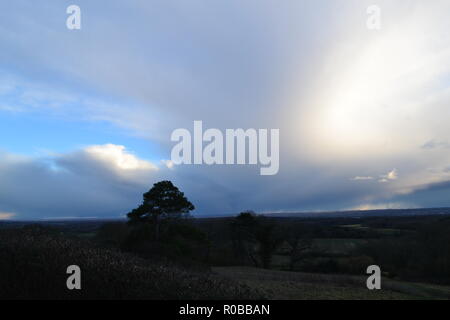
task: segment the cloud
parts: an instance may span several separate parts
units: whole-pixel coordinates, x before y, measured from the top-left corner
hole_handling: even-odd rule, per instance
[[[361,205],[348,209],[351,210],[374,210],[395,209],[414,208],[414,206],[409,203],[393,202],[395,203],[385,203],[365,204]]]
[[[355,184],[350,181],[342,183],[349,174],[345,171],[338,175],[330,175],[320,170],[294,171],[287,168],[275,176],[261,176],[257,174],[258,169],[250,166],[170,166],[170,162],[162,161],[159,166],[132,153],[124,146],[112,144],[89,146],[65,153],[55,153],[37,157],[25,157],[3,152],[0,157],[0,212],[15,212],[16,214],[7,218],[19,219],[62,218],[121,217],[140,203],[142,194],[156,182],[162,180],[172,180],[188,197],[195,205],[197,209],[194,213],[198,215],[213,215],[234,214],[249,208],[259,211],[335,210],[336,209],[380,207],[380,203],[401,203],[415,208],[420,202],[416,202],[407,195],[396,195],[395,190],[387,190],[380,184]],[[397,173],[395,169],[384,175],[390,181],[396,181]],[[427,185],[415,187],[409,194],[428,189]]]
[[[363,180],[373,180],[373,177],[369,176],[356,176],[350,179],[356,181]]]
[[[4,212],[0,212],[0,220],[6,220],[10,219],[16,215],[13,213]]]
[[[373,186],[356,186],[341,183],[338,189],[333,187],[342,176],[331,178],[319,171],[296,172],[288,170],[275,176],[266,177],[258,175],[258,168],[253,166],[171,166],[170,161],[162,161],[159,166],[141,158],[127,150],[125,146],[111,144],[90,146],[64,153],[51,153],[44,156],[26,157],[4,152],[0,155],[0,212],[16,212],[15,219],[23,219],[76,217],[80,218],[95,217],[120,217],[140,203],[142,194],[156,182],[162,180],[172,180],[188,197],[198,207],[194,214],[205,215],[233,214],[249,208],[257,210],[297,210],[301,208],[312,210],[320,205],[320,209],[332,209],[336,207],[348,207],[376,192]],[[311,184],[306,181],[321,181],[321,184]]]
[[[89,146],[77,151],[67,153],[34,158],[13,155],[2,152],[0,159],[0,212],[7,212],[12,209],[16,213],[14,218],[22,219],[29,218],[70,216],[79,217],[117,217],[122,216],[135,205],[139,203],[141,194],[155,181],[155,177],[158,170],[155,165],[128,152],[124,146],[110,144]]]
[[[391,170],[389,173],[388,173],[386,177],[388,178],[386,179],[392,180],[396,180],[398,178],[398,174],[396,169]]]
[[[450,38],[448,31],[448,0],[428,2],[411,0],[407,6],[399,2],[379,1],[384,16],[382,29],[376,33],[366,30],[364,18],[369,1],[350,1],[338,4],[331,1],[243,1],[233,0],[209,6],[203,1],[109,1],[107,11],[101,2],[80,0],[83,23],[80,32],[67,30],[64,23],[66,2],[41,1],[39,7],[26,0],[0,3],[0,36],[2,43],[0,54],[0,112],[16,111],[47,119],[56,115],[58,121],[106,122],[131,134],[159,144],[165,160],[171,149],[170,133],[177,128],[191,128],[193,120],[203,120],[206,126],[217,128],[280,128],[280,171],[277,176],[261,178],[254,167],[225,166],[221,167],[173,166],[170,161],[152,163],[118,145],[98,145],[42,157],[25,158],[5,152],[0,157],[0,210],[17,213],[17,217],[62,216],[115,216],[125,213],[140,201],[141,194],[159,179],[171,179],[191,196],[201,214],[231,213],[250,208],[257,210],[285,210],[338,209],[374,203],[396,203],[395,198],[418,191],[421,186],[445,181],[449,176],[429,173],[428,167],[442,168],[448,166],[450,149],[442,146],[450,131],[446,121],[449,117]],[[428,201],[410,199],[404,203],[414,206]],[[401,180],[395,170],[385,173],[387,168],[401,168]],[[13,132],[10,137],[25,136],[23,132]],[[388,183],[354,183],[363,180]],[[432,198],[438,203],[447,203],[443,198]]]
[[[172,160],[161,160],[162,163],[169,169],[175,168],[174,167],[175,165]]]
[[[98,145],[86,147],[83,151],[90,156],[95,159],[103,162],[108,165],[112,168],[118,171],[149,170],[157,170],[157,167],[149,161],[142,160],[131,154],[125,150],[125,146],[110,144],[104,145]]]
[[[398,178],[398,174],[396,169],[394,169],[385,174],[386,175],[381,175],[379,180],[378,181],[382,183],[387,182],[392,180],[396,180]]]
[[[398,174],[397,169],[393,169],[386,174],[380,175],[378,181],[381,182],[387,182],[391,180],[397,180],[398,176]],[[349,180],[355,181],[360,181],[371,180],[375,179],[371,176],[356,176],[352,178]]]
[[[445,148],[450,148],[450,144],[446,141],[443,141],[429,140],[420,147],[423,149],[428,149]]]

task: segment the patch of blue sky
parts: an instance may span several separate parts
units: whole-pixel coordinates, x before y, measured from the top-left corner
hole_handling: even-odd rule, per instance
[[[109,119],[102,119],[102,111],[95,112],[103,108],[131,106],[135,103],[113,96],[108,96],[82,86],[75,86],[68,90],[64,80],[32,82],[20,72],[0,68],[0,150],[23,155],[34,156],[45,155],[45,153],[61,153],[68,152],[91,145],[113,144],[125,146],[127,150],[140,158],[148,160],[158,165],[161,159],[167,157],[160,146],[149,139],[140,137],[130,130],[118,125]]]
[[[72,151],[90,145],[100,145],[108,143],[125,146],[127,150],[139,157],[154,162],[156,165],[163,157],[163,152],[160,146],[146,139],[135,136],[127,130],[118,127],[106,121],[99,121],[91,120],[87,121],[70,119],[70,118],[52,115],[48,115],[43,112],[16,112],[9,110],[0,110],[0,150],[23,155],[34,156],[44,155],[47,153],[63,153]]]

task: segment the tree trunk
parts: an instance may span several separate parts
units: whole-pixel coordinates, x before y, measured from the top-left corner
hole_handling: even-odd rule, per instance
[[[159,215],[155,215],[154,221],[155,225],[155,241],[157,241],[158,243],[159,239],[160,227],[160,222]]]
[[[295,261],[296,263],[296,257],[298,245],[298,239],[295,239],[289,243],[291,245],[290,262],[289,267],[290,271],[294,271]]]

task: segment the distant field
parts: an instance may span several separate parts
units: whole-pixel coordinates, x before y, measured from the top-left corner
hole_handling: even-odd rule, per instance
[[[346,254],[360,246],[365,244],[369,241],[365,239],[314,239],[312,249],[316,251],[326,252],[333,254]]]
[[[393,235],[398,234],[402,231],[401,230],[392,228],[371,228],[367,226],[361,225],[363,224],[353,224],[349,225],[341,225],[340,227],[358,230],[372,230],[378,233],[385,235]]]
[[[365,284],[366,278],[359,276],[333,275],[280,271],[260,269],[251,267],[214,267],[213,272],[232,279],[248,286],[261,292],[270,299],[293,300],[325,299],[342,300],[350,299],[363,300],[400,300],[423,299],[450,299],[450,287],[416,283],[412,283],[388,280],[382,282],[382,290],[368,290]]]

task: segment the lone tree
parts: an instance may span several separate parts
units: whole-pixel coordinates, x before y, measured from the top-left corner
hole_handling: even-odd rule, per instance
[[[190,211],[195,209],[194,205],[183,194],[171,181],[161,181],[154,184],[152,188],[147,192],[143,194],[143,203],[137,208],[128,213],[127,216],[130,220],[131,223],[153,223],[155,230],[155,240],[159,241],[160,226],[162,220],[181,218],[183,215],[187,215]]]
[[[272,257],[282,242],[283,238],[279,231],[277,226],[273,220],[262,216],[258,216],[252,211],[244,211],[234,218],[231,224],[233,245],[238,258],[242,261],[246,255],[254,264],[257,268],[260,264],[263,268],[269,269],[272,261]]]
[[[253,264],[258,268],[258,263],[257,258],[253,251],[254,243],[256,240],[254,236],[258,223],[257,217],[256,213],[250,210],[248,210],[241,213],[233,219],[230,225],[231,227],[231,232],[233,248],[236,257],[240,263],[245,263],[246,259],[250,259]]]

